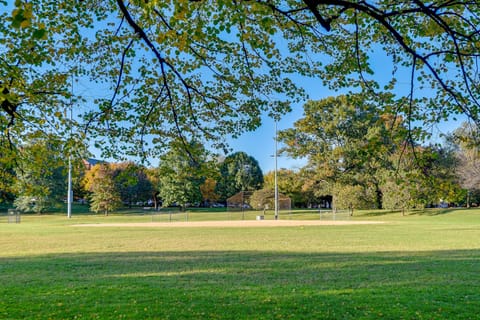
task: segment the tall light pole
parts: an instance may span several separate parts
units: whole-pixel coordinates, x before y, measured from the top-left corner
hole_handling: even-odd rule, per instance
[[[275,151],[274,155],[275,161],[274,182],[274,200],[275,202],[274,206],[275,210],[275,214],[274,216],[275,220],[278,220],[278,209],[279,211],[278,204],[278,181],[277,179],[278,163],[277,159],[278,155],[278,150],[277,143],[278,139],[277,124],[277,120],[275,120]]]
[[[71,151],[69,148],[68,163],[68,184],[67,205],[67,218],[69,219],[71,218],[72,204],[73,200],[72,179],[72,170],[71,155]],[[71,140],[72,127],[71,129],[72,123],[72,119],[73,107],[72,103],[73,93],[73,78],[72,76],[71,93],[72,95],[70,103],[70,138]]]
[[[67,216],[70,220],[71,217],[72,205],[73,198],[72,181],[72,171],[71,156],[69,153],[68,164],[68,186],[67,205]]]

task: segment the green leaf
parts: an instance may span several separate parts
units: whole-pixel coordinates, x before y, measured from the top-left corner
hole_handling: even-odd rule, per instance
[[[43,40],[45,40],[47,37],[47,31],[44,29],[36,29],[33,33],[32,35],[34,39]]]
[[[26,19],[24,16],[24,10],[22,9],[15,9],[12,13],[12,27],[19,29],[22,25]]]

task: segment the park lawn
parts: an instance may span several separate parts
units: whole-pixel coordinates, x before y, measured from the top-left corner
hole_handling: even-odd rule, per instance
[[[480,210],[439,211],[435,210],[403,216],[399,213],[361,212],[350,219],[384,221],[384,224],[364,225],[258,228],[183,228],[149,227],[150,215],[75,216],[68,221],[63,215],[23,216],[20,224],[0,223],[0,319],[379,319],[476,319],[480,305]],[[113,227],[94,228],[74,226],[79,224],[105,222],[146,222],[146,227]],[[209,213],[192,213],[188,215],[191,220],[211,219]]]

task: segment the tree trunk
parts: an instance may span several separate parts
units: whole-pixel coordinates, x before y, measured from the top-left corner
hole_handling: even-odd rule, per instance
[[[153,192],[152,196],[154,204],[154,207],[155,211],[158,211],[159,207],[158,195],[161,193],[158,191],[154,191],[156,192]]]
[[[378,210],[379,209],[383,209],[383,194],[380,188],[378,183],[375,183],[375,191],[376,197],[375,202],[376,202],[375,204]]]

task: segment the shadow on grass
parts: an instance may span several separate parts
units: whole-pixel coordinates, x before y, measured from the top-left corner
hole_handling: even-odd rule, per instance
[[[24,318],[47,319],[65,318],[108,319],[259,319],[289,318],[294,319],[375,319],[383,317],[390,319],[437,319],[441,318],[472,319],[476,317],[480,304],[479,250],[462,251],[411,252],[407,253],[390,252],[357,254],[305,254],[266,252],[158,252],[69,254],[20,258],[0,258],[0,296],[0,318]]]
[[[449,214],[454,213],[459,213],[459,211],[464,210],[466,210],[463,208],[427,208],[429,209],[420,210],[412,213],[415,214],[426,216],[436,216]]]
[[[373,217],[377,217],[389,215],[402,215],[402,211],[400,210],[372,210],[374,211],[362,212],[361,214],[357,214],[357,216]]]
[[[436,216],[450,214],[455,213],[459,213],[459,211],[468,210],[464,208],[427,208],[423,209],[416,209],[401,211],[403,210],[376,210],[364,212],[356,216],[375,217],[379,217],[392,215],[403,216],[416,216],[414,215],[423,216]]]

